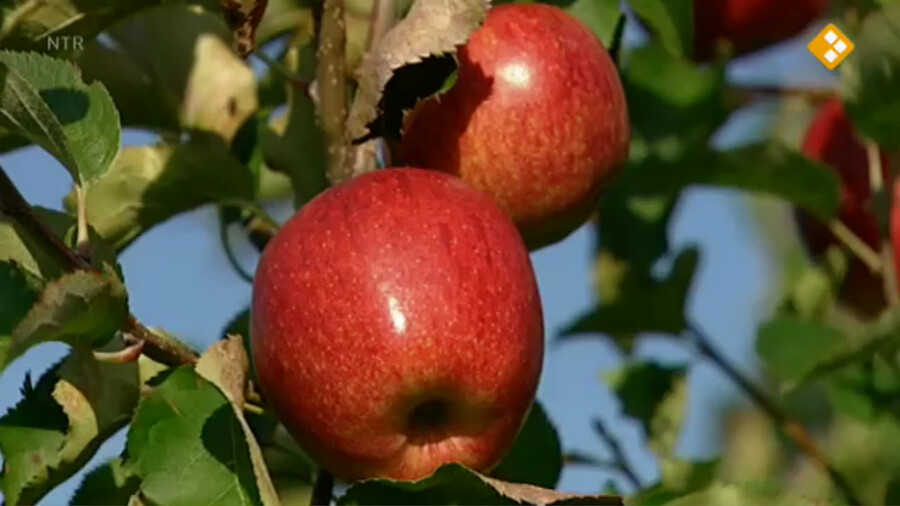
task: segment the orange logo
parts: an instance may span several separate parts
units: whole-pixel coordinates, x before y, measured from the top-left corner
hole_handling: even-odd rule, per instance
[[[852,53],[855,47],[852,41],[845,35],[833,24],[829,24],[809,43],[808,48],[811,53],[829,70],[833,70],[838,67],[850,53]]]

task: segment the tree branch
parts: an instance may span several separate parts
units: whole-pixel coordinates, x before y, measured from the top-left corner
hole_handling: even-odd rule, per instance
[[[30,234],[35,239],[41,242],[45,250],[53,255],[69,270],[79,270],[94,271],[93,266],[85,259],[78,255],[41,222],[33,212],[32,208],[17,189],[4,170],[0,167],[0,214],[4,214],[20,223]],[[191,364],[197,362],[197,354],[187,346],[170,338],[163,337],[149,330],[130,314],[121,331],[125,334],[126,343],[132,345],[143,340],[143,351],[149,357],[159,362],[172,366]]]
[[[594,419],[593,423],[595,430],[601,438],[610,449],[613,455],[613,467],[621,472],[632,484],[637,492],[643,489],[643,485],[637,473],[631,466],[618,440],[612,434],[600,419]]]
[[[717,351],[708,337],[695,323],[689,323],[689,330],[693,335],[699,351],[705,357],[711,361],[743,391],[765,414],[769,416],[798,449],[811,461],[826,473],[835,487],[851,505],[860,505],[861,503],[847,480],[821,450],[813,437],[803,425],[793,419],[779,406],[739,371],[722,355]]]
[[[345,68],[345,51],[346,39],[343,0],[323,0],[322,11],[318,31],[318,41],[317,94],[319,98],[319,115],[324,136],[327,165],[326,173],[332,184],[345,180],[348,176],[346,162],[349,142],[346,135],[345,126],[347,114],[347,98]]]

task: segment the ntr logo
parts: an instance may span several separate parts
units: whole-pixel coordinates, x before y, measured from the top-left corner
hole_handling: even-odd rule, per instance
[[[833,24],[829,24],[809,43],[808,48],[811,53],[818,58],[821,63],[830,70],[834,70],[853,51],[855,47],[851,40],[845,35]]]

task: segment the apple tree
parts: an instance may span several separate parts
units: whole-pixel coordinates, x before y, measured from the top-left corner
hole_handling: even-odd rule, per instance
[[[22,385],[19,402],[0,417],[0,490],[5,504],[33,504],[76,475],[72,504],[878,504],[900,502],[900,354],[900,206],[900,181],[900,3],[888,0],[547,0],[543,1],[431,0],[1,0],[0,5],[0,154],[34,145],[54,157],[71,178],[71,191],[55,210],[34,206],[0,167],[0,373],[34,347],[53,341],[67,344],[67,356]],[[687,192],[696,187],[726,188],[766,202],[766,237],[784,262],[782,287],[754,343],[763,379],[751,378],[725,356],[687,307],[705,251],[670,243],[669,224]],[[255,301],[202,351],[133,314],[119,256],[143,235],[171,218],[204,206],[217,208],[222,246]],[[636,423],[658,466],[653,482],[642,480],[623,444],[601,419],[590,421],[609,457],[563,446],[550,414],[533,398],[543,354],[582,339],[602,339],[623,354],[622,368],[606,380],[625,418]],[[545,328],[528,253],[562,240],[580,226],[594,227],[594,306],[561,329]],[[728,71],[734,61],[824,26],[832,20],[855,46],[823,88],[747,84]],[[728,415],[730,437],[720,457],[689,460],[676,451],[687,413],[688,375],[700,363],[716,368],[742,391],[750,407]],[[738,112],[765,102],[778,109],[778,124],[724,148],[716,137]],[[565,465],[607,469],[620,479],[582,495],[556,489]],[[636,354],[636,344],[650,334],[691,350],[691,362],[662,364]],[[257,275],[242,268],[230,242],[237,230],[262,257]],[[102,444],[123,428],[128,438],[119,456],[85,470]],[[124,130],[152,132],[156,143],[122,146]],[[287,200],[297,213],[285,223],[270,216],[270,206]],[[397,392],[414,399],[394,411],[377,404]]]

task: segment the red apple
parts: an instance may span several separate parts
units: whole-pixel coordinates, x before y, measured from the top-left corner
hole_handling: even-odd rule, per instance
[[[541,304],[527,251],[514,226],[498,206],[460,180],[438,172],[416,169],[385,169],[363,175],[326,191],[301,209],[266,246],[254,281],[252,307],[252,348],[262,390],[288,431],[321,465],[339,477],[349,480],[376,477],[411,480],[426,477],[444,463],[457,462],[478,470],[488,470],[497,463],[512,444],[533,401],[542,366],[543,329]]]
[[[858,237],[876,251],[881,249],[881,237],[877,220],[870,206],[872,196],[867,151],[858,138],[840,100],[835,98],[828,101],[821,107],[809,128],[802,146],[803,153],[811,159],[824,163],[836,171],[840,178],[842,186],[841,204],[838,218]],[[852,256],[838,298],[848,306],[865,315],[871,316],[879,313],[886,305],[882,280],[859,259]],[[803,213],[798,213],[798,223],[805,243],[813,257],[821,257],[830,247],[840,243],[825,226],[814,218]],[[888,182],[887,158],[883,156],[884,178]]]
[[[396,153],[405,164],[444,171],[461,177],[477,189],[492,197],[510,216],[531,248],[539,247],[562,239],[587,220],[601,191],[628,158],[629,128],[626,103],[618,73],[604,46],[585,25],[559,8],[538,4],[510,4],[491,8],[484,24],[458,53],[459,67],[457,83],[447,94],[421,103],[405,120],[404,136]]]
[[[721,41],[730,44],[735,54],[739,55],[754,51],[797,35],[815,20],[823,16],[827,10],[828,0],[694,0],[694,58],[700,61],[708,61],[716,55],[717,46]]]

